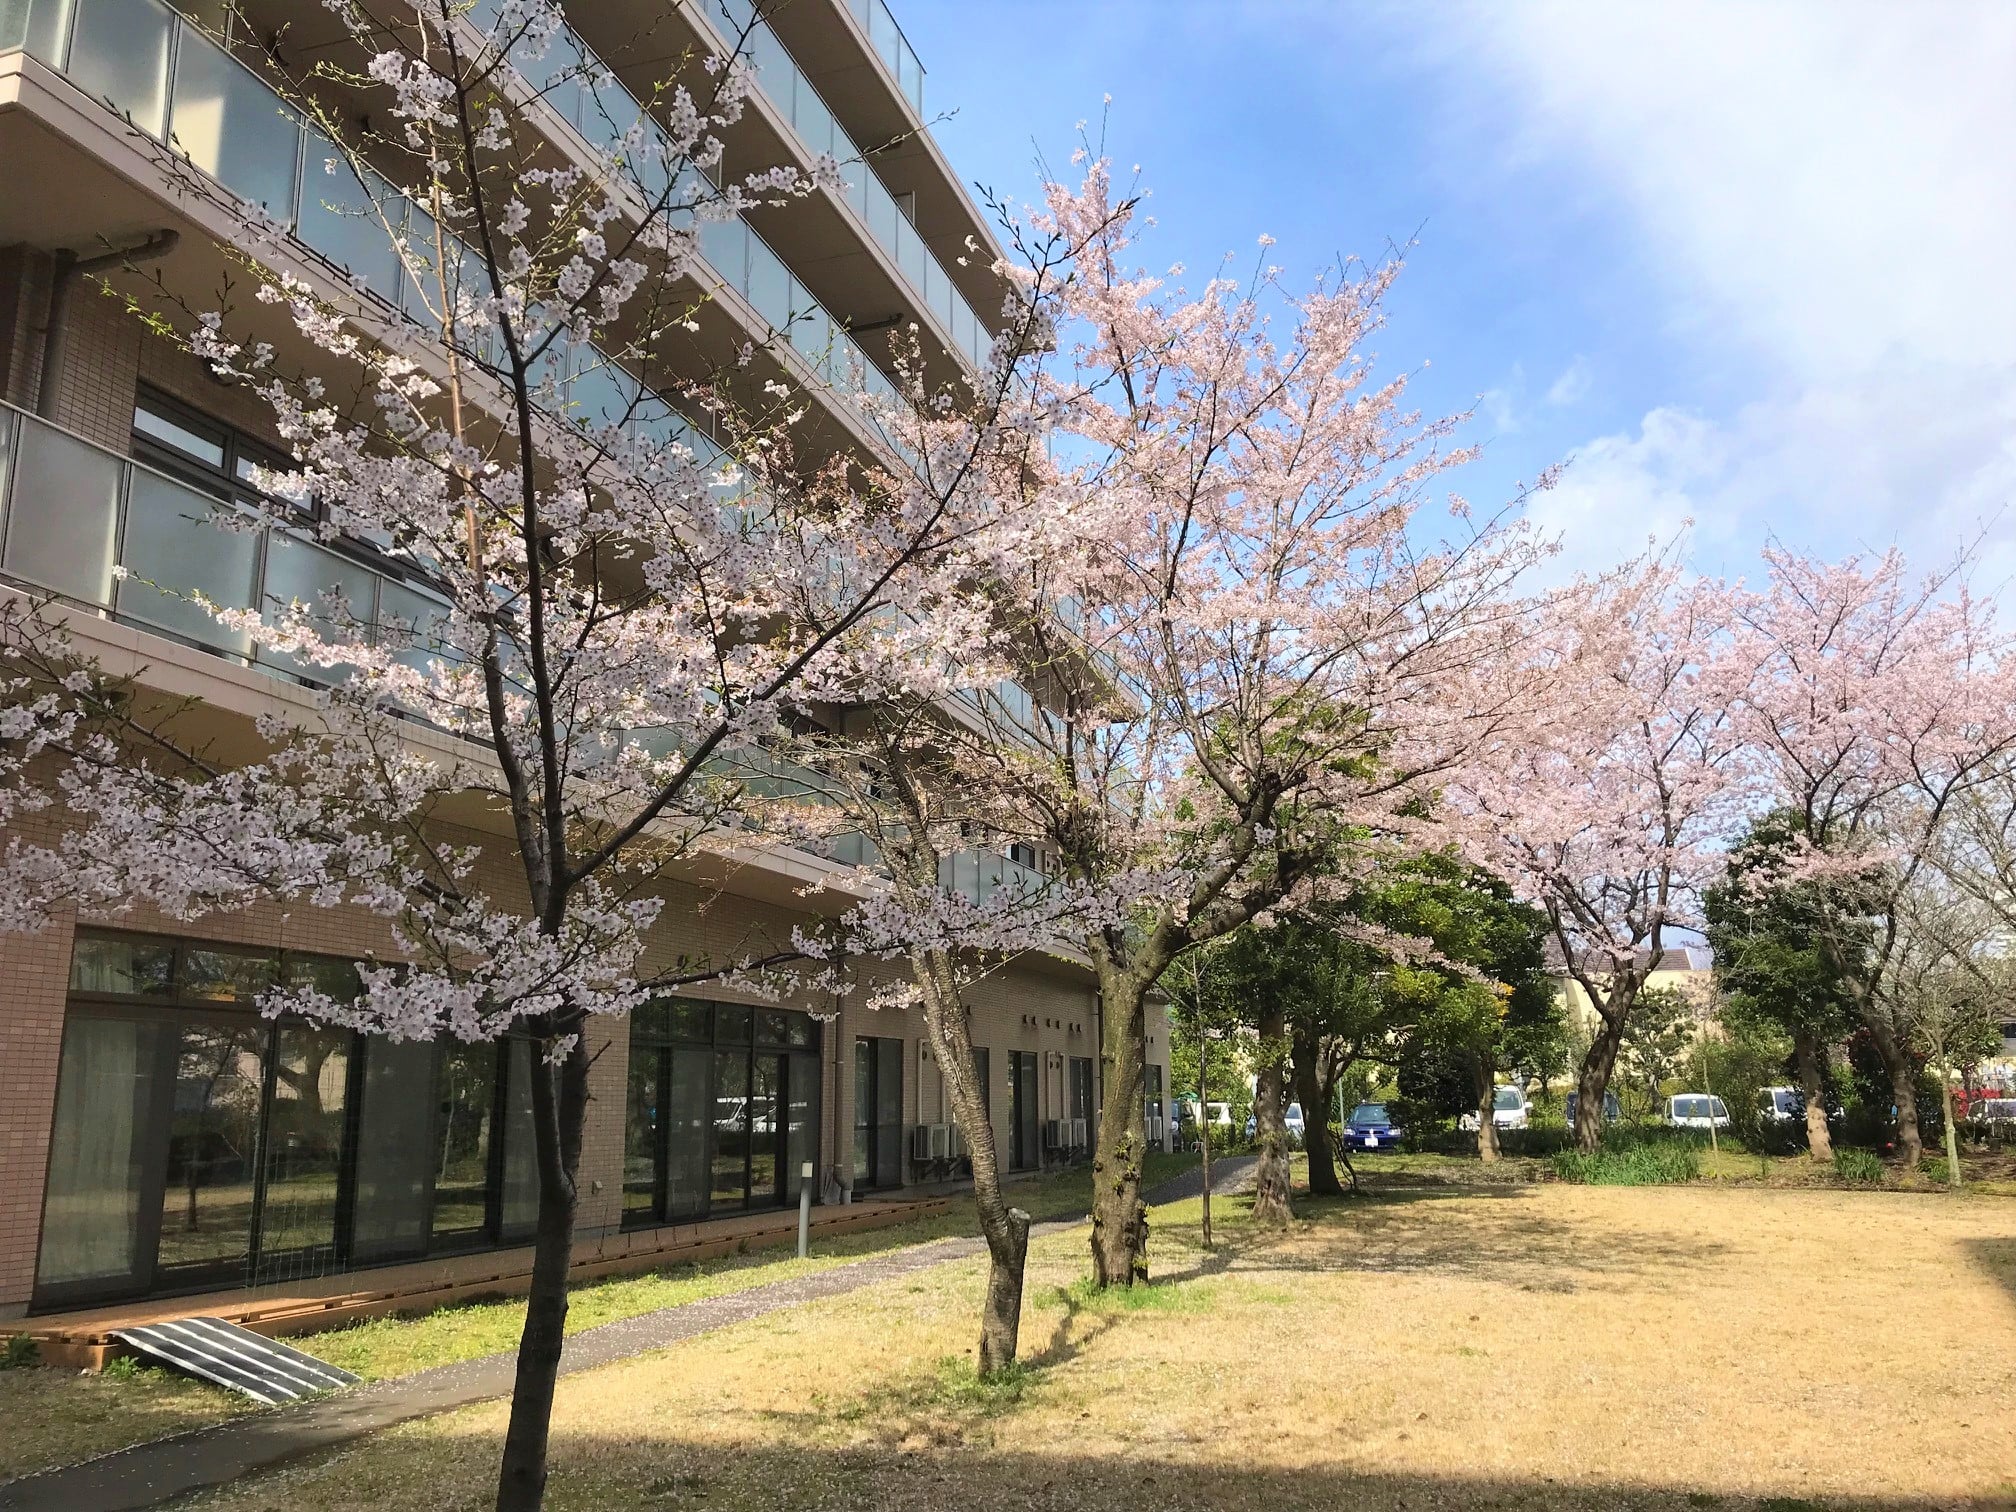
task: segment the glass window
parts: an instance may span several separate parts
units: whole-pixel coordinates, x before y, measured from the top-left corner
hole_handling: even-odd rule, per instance
[[[752,1205],[776,1201],[780,1191],[779,1159],[782,1131],[779,1122],[780,1104],[783,1092],[785,1057],[760,1053],[754,1056],[751,1069],[749,1111],[750,1153],[749,1201]]]
[[[508,1042],[504,1157],[501,1202],[501,1222],[504,1235],[524,1235],[538,1222],[539,1179],[532,1095],[532,1076],[550,1074],[550,1068],[534,1055],[531,1041],[519,1039]]]
[[[745,1205],[750,1140],[749,1064],[746,1052],[725,1051],[714,1053],[714,1101],[712,1177],[709,1208],[718,1211]]]
[[[260,535],[253,530],[221,528],[212,521],[233,517],[232,507],[150,471],[136,468],[132,475],[121,560],[131,575],[117,585],[116,606],[119,615],[165,630],[202,645],[244,656],[251,652],[250,637],[242,631],[228,629],[193,599],[199,592],[222,608],[246,609],[255,604]]]
[[[4,565],[9,572],[88,604],[106,606],[111,601],[114,542],[123,465],[119,458],[44,424],[24,421],[20,431],[16,471],[6,523]]]
[[[270,615],[291,604],[302,604],[316,630],[339,642],[352,643],[360,632],[337,621],[333,599],[341,599],[342,612],[359,626],[368,626],[376,619],[378,574],[342,555],[278,530],[268,535],[260,611]],[[295,675],[318,682],[338,682],[345,674],[345,666],[317,666],[291,653],[261,647],[256,654],[261,663],[284,668]]]
[[[57,1086],[36,1278],[38,1287],[96,1285],[117,1289],[142,1286],[150,1263],[141,1215],[149,1153],[157,1146],[153,1136],[159,1048],[165,1028],[153,1022],[73,1015],[65,1027]]]
[[[157,1259],[157,1272],[243,1274],[249,1265],[268,1030],[263,1022],[183,1024],[177,1031],[176,1066]]]
[[[183,419],[141,403],[134,410],[133,428],[135,432],[168,446],[209,467],[221,470],[225,464],[226,451],[224,433]]]
[[[167,996],[172,994],[174,947],[170,941],[138,937],[98,935],[80,932],[74,940],[69,986],[72,992],[140,996]]]
[[[661,1047],[633,1045],[629,1059],[626,1107],[623,1195],[623,1217],[626,1224],[656,1219],[662,1212],[659,1183],[664,1160],[663,1090],[664,1064],[671,1052]]]
[[[79,7],[66,72],[88,95],[109,101],[113,108],[131,117],[135,125],[159,139],[165,135],[167,74],[173,13],[153,0],[91,0]]]
[[[176,56],[171,128],[174,145],[243,201],[261,206],[286,223],[293,220],[301,142],[300,122],[272,90],[192,28],[183,27]]]
[[[264,1188],[260,1205],[259,1275],[267,1280],[290,1274],[320,1274],[333,1261],[346,1123],[346,1103],[354,1038],[350,1031],[305,1023],[283,1022],[275,1027],[271,1093],[264,1134]]]
[[[272,954],[226,947],[191,945],[184,949],[178,984],[180,997],[210,1002],[254,1002],[260,994],[277,983],[278,962]]]
[[[666,1143],[665,1217],[696,1215],[704,1209],[710,1185],[709,1147],[712,1113],[708,1083],[710,1052],[675,1048],[670,1053],[670,1074],[666,1085],[664,1118]]]
[[[1523,1105],[1521,1096],[1517,1089],[1507,1086],[1500,1086],[1495,1090],[1493,1105],[1496,1110],[1516,1111]]]
[[[452,1241],[481,1235],[486,1229],[492,1127],[495,1107],[497,1048],[494,1044],[446,1043],[442,1048],[436,1092],[439,1112],[434,1131],[435,1188],[431,1227],[434,1239]]]
[[[384,1260],[423,1253],[428,1238],[428,1205],[436,1167],[432,1126],[435,1114],[436,1047],[431,1041],[399,1042],[373,1037],[361,1045],[364,1069],[360,1098],[351,1245],[355,1261]]]
[[[761,1010],[756,1015],[755,1038],[758,1045],[784,1045],[790,1043],[787,1019],[794,1016],[771,1010]]]
[[[725,1042],[748,1043],[751,1036],[752,1010],[746,1006],[723,1003],[716,1007],[716,1038]]]

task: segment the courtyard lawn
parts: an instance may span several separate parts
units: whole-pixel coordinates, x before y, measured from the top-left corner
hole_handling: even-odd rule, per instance
[[[0,1370],[0,1481],[255,1411],[254,1403],[218,1388],[133,1361],[120,1361],[103,1376],[35,1367]],[[764,1250],[577,1286],[571,1295],[569,1333],[707,1297],[770,1284],[899,1247],[979,1232],[970,1203],[957,1201],[948,1213],[895,1226],[818,1238],[811,1257],[801,1263],[789,1249]],[[420,1316],[382,1318],[292,1339],[297,1347],[372,1381],[515,1349],[523,1321],[523,1299],[511,1298],[446,1307]],[[1082,1167],[1009,1184],[1010,1197],[1040,1221],[1078,1216],[1090,1206],[1090,1171]],[[1197,1164],[1194,1157],[1150,1155],[1145,1173],[1150,1184],[1163,1181]]]
[[[1358,1199],[1305,1205],[1306,1217],[1281,1236],[1253,1232],[1238,1200],[1218,1201],[1219,1253],[1197,1251],[1194,1201],[1156,1212],[1153,1287],[1110,1299],[1086,1291],[1082,1232],[1034,1244],[1023,1337],[1028,1368],[1000,1386],[976,1383],[970,1366],[983,1268],[973,1260],[747,1324],[562,1382],[553,1443],[555,1512],[595,1509],[1123,1509],[1550,1508],[2008,1508],[2016,1494],[2016,1354],[2016,1204],[1993,1198],[1750,1187],[1588,1188],[1546,1183],[1467,1188],[1423,1180]],[[489,1506],[505,1410],[493,1403],[414,1425],[204,1498],[211,1509],[440,1512]]]

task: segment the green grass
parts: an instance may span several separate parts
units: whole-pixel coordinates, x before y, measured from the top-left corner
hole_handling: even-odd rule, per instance
[[[1844,1181],[1860,1184],[1878,1184],[1884,1179],[1885,1169],[1880,1157],[1868,1150],[1844,1147],[1834,1150],[1833,1162],[1836,1174]]]
[[[1590,1185],[1643,1186],[1681,1184],[1697,1179],[1701,1171],[1700,1153],[1692,1144],[1678,1141],[1631,1142],[1618,1147],[1607,1145],[1592,1154],[1570,1149],[1559,1152],[1552,1158],[1555,1174],[1565,1181]]]

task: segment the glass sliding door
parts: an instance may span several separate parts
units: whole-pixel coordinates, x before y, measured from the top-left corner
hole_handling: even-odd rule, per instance
[[[752,1059],[749,1108],[750,1160],[747,1202],[750,1206],[773,1205],[781,1198],[780,1168],[783,1133],[779,1111],[783,1096],[785,1057],[758,1051]]]
[[[136,1291],[149,1285],[159,1205],[147,1201],[150,1189],[158,1190],[160,1144],[155,1132],[161,1090],[166,1081],[163,1053],[172,1049],[172,1036],[159,1021],[73,1016],[65,1028],[55,1105],[36,1281],[38,1293],[54,1295]]]
[[[262,1279],[325,1274],[335,1263],[353,1035],[348,1031],[283,1021],[274,1029],[271,1077],[263,1140],[264,1154],[259,1213],[259,1274]]]
[[[710,1185],[709,1138],[712,1121],[712,1105],[708,1083],[710,1052],[696,1049],[677,1048],[669,1050],[670,1068],[667,1091],[664,1218],[692,1217],[705,1212]]]
[[[661,1184],[665,1169],[665,1145],[664,1068],[671,1052],[661,1046],[633,1046],[629,1060],[626,1106],[623,1217],[627,1225],[655,1220],[663,1210],[664,1200]]]
[[[902,1185],[903,1178],[902,1119],[903,1040],[885,1037],[862,1037],[856,1039],[854,1120],[855,1126],[854,1183],[857,1188],[888,1188]]]
[[[1023,1170],[1036,1168],[1039,1160],[1037,1072],[1037,1059],[1034,1052],[1010,1051],[1010,1161],[1012,1169]]]
[[[437,1247],[458,1247],[481,1242],[487,1237],[493,1125],[495,1120],[497,1048],[494,1044],[449,1043],[442,1045],[436,1094],[439,1112],[435,1122],[431,1238]]]
[[[156,1284],[189,1284],[199,1280],[245,1278],[251,1259],[268,1026],[255,1020],[248,1023],[184,1023],[176,1029],[175,1076],[167,1142],[167,1171],[161,1202]]]
[[[550,1069],[533,1055],[531,1042],[521,1039],[506,1041],[504,1142],[500,1202],[500,1236],[505,1239],[527,1237],[534,1229],[538,1219],[539,1182],[531,1080],[534,1075],[550,1075]]]
[[[395,1042],[376,1038],[361,1045],[363,1068],[358,1116],[350,1242],[352,1260],[365,1263],[417,1256],[427,1249],[433,1168],[433,1126],[436,1115],[437,1048],[432,1042]]]
[[[745,1050],[717,1051],[714,1056],[714,1100],[712,1178],[709,1203],[711,1213],[740,1209],[746,1201],[750,1147],[749,1055]]]

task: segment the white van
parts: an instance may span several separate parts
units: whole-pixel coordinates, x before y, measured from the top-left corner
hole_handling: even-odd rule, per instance
[[[1707,1131],[1711,1128],[1719,1131],[1731,1128],[1731,1121],[1725,1105],[1720,1097],[1703,1094],[1680,1094],[1668,1098],[1665,1122],[1672,1127]]]
[[[1522,1089],[1516,1086],[1501,1084],[1494,1089],[1492,1118],[1495,1128],[1501,1131],[1522,1130],[1529,1127],[1531,1106]],[[1463,1131],[1474,1132],[1479,1127],[1478,1115],[1474,1111],[1461,1114],[1458,1127]]]

